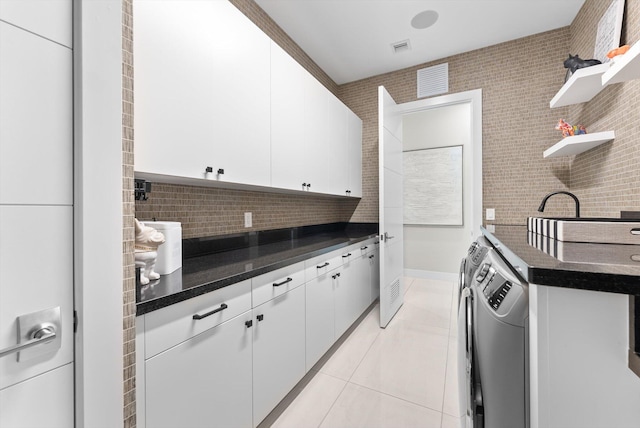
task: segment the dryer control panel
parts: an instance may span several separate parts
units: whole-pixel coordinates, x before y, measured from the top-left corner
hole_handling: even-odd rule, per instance
[[[513,282],[502,274],[503,270],[498,266],[494,267],[492,261],[486,261],[478,270],[475,277],[478,288],[482,293],[491,309],[497,312],[514,286]]]
[[[493,309],[496,310],[498,309],[512,287],[512,283],[508,281],[505,282],[488,297],[488,302]]]

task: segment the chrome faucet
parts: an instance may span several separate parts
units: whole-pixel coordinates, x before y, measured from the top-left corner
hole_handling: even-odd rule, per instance
[[[538,209],[539,212],[543,212],[547,201],[551,196],[558,194],[565,194],[573,198],[575,202],[576,209],[576,213],[575,217],[578,218],[580,217],[580,204],[578,199],[573,193],[566,191],[557,191],[549,194],[544,197]]]

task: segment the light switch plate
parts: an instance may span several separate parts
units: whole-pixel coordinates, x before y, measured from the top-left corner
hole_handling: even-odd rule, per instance
[[[244,224],[245,228],[249,228],[252,227],[252,213],[250,212],[245,212],[244,215]]]
[[[487,208],[486,211],[486,220],[495,220],[495,209],[493,208]]]

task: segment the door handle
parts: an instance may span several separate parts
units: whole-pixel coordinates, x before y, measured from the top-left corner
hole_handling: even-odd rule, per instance
[[[19,316],[18,315],[17,320],[18,333],[17,336],[17,344],[6,349],[0,350],[0,357],[16,353],[18,362],[54,352],[62,348],[62,333],[61,310],[60,306],[48,309]]]
[[[54,324],[42,324],[33,329],[29,335],[31,339],[27,341],[5,349],[0,350],[0,357],[20,352],[43,343],[49,342],[56,338],[56,329]]]
[[[381,235],[381,240],[384,242],[388,241],[386,240],[394,239],[395,237],[388,234],[388,232],[385,232],[384,235]]]

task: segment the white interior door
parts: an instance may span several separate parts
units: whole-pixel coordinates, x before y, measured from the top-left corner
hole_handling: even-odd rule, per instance
[[[380,326],[385,328],[402,304],[404,292],[403,273],[403,204],[402,137],[402,112],[384,87],[380,86],[378,90],[379,109],[378,113],[379,123],[379,231],[381,236],[380,251]]]
[[[0,427],[74,427],[73,276],[73,175],[71,1],[42,2],[26,1],[0,1]]]

